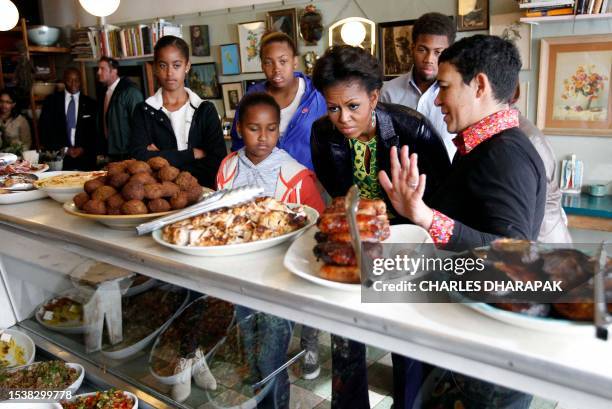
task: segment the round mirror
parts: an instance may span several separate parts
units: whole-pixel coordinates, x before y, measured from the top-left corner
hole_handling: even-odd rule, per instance
[[[322,38],[323,32],[322,15],[312,4],[305,7],[303,14],[301,15],[299,23],[300,27],[300,34],[307,45],[316,45],[318,41]]]

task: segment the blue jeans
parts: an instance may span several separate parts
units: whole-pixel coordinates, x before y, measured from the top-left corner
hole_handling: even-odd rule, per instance
[[[243,345],[246,351],[256,351],[256,354],[248,354],[249,367],[257,369],[258,373],[251,375],[256,383],[287,362],[287,353],[292,331],[292,322],[272,315],[257,312],[246,307],[236,306],[236,318],[241,330]],[[257,406],[258,408],[273,409],[284,409],[289,407],[290,389],[290,384],[287,370],[283,370],[268,382],[274,382],[272,389]]]

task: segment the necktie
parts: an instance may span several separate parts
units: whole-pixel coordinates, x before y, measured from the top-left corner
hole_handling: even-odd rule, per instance
[[[66,122],[68,142],[68,146],[73,146],[72,139],[72,130],[76,128],[76,112],[75,105],[74,96],[71,95],[70,100],[66,114]]]
[[[104,104],[103,119],[103,129],[105,138],[108,139],[108,128],[106,120],[106,117],[109,106],[112,93],[109,89],[106,93],[105,96]]]

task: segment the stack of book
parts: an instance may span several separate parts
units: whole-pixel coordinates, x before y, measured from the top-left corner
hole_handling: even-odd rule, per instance
[[[95,48],[91,44],[90,31],[88,27],[84,28],[75,29],[72,31],[71,52],[72,57],[78,59],[94,59]]]
[[[122,27],[107,25],[100,27],[91,27],[75,30],[74,39],[72,46],[72,54],[74,58],[85,59],[98,59],[102,56],[117,58],[141,57],[151,55],[155,44],[160,37],[167,35],[182,37],[182,26],[173,24],[163,20],[158,20],[148,25],[142,24]]]
[[[608,8],[608,0],[520,0],[519,8],[525,9],[525,17],[559,16],[566,15],[589,14],[595,14],[606,13]]]

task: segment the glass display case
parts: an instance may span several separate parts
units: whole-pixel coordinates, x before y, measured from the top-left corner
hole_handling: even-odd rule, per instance
[[[261,400],[274,394],[274,386],[302,354],[296,350],[286,353],[294,326],[290,321],[228,302],[201,292],[168,283],[18,235],[6,233],[7,244],[1,250],[4,282],[19,323],[11,329],[33,338],[37,347],[35,361],[59,359],[85,367],[87,383],[73,392],[84,393],[110,386],[129,391],[141,399],[140,407],[193,407],[255,407]],[[27,342],[20,339],[17,347],[22,355]],[[96,368],[98,376],[90,374],[87,368]],[[29,362],[23,360],[15,363],[23,365]]]
[[[331,367],[329,337],[325,336],[321,376],[315,383],[299,379],[300,341],[296,330],[301,324],[367,344],[370,383],[393,383],[390,351],[455,372],[562,403],[566,408],[609,408],[612,401],[612,343],[595,338],[593,327],[570,333],[561,333],[544,326],[528,328],[517,323],[505,322],[459,304],[363,303],[361,292],[322,286],[291,273],[284,264],[289,243],[246,254],[218,257],[200,257],[178,253],[156,243],[151,236],[137,236],[134,232],[113,230],[97,223],[70,216],[52,200],[39,200],[21,204],[0,206],[0,275],[0,328],[13,328],[29,336],[36,343],[36,360],[54,358],[83,366],[85,377],[79,392],[114,387],[134,394],[139,400],[139,407],[172,408],[202,408],[253,407],[264,398],[282,402],[288,389],[292,399],[296,398],[295,386],[317,387],[318,400],[304,401],[300,407],[325,407],[331,395]],[[371,406],[391,401],[391,396],[378,395]],[[375,362],[383,363],[384,368],[371,365]]]

